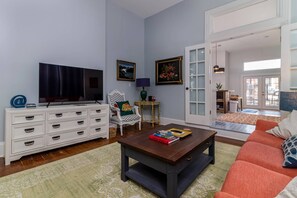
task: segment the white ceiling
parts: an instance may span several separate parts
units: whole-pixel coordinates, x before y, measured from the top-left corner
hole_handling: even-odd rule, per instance
[[[252,49],[259,48],[269,47],[280,46],[280,29],[275,29],[255,34],[253,34],[239,38],[231,39],[217,43],[218,45],[218,50],[224,50],[229,52],[236,51]]]
[[[133,13],[143,18],[146,18],[153,15],[158,13],[165,9],[170,7],[184,0],[110,0],[112,1],[121,7],[128,10]]]

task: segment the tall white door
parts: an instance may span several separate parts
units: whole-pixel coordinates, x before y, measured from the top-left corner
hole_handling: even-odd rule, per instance
[[[204,43],[199,45],[191,46],[185,48],[185,102],[186,122],[196,124],[209,125],[210,121],[210,89],[211,89],[209,81],[209,70],[207,62],[208,58],[208,49]]]
[[[279,107],[279,98],[280,82],[280,78],[277,74],[273,76],[246,76],[243,78],[244,92],[244,96],[243,100],[244,102],[243,106],[246,108],[265,109],[278,109]]]

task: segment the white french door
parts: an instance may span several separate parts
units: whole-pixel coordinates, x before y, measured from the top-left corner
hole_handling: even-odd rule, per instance
[[[243,98],[244,104],[242,105],[246,108],[265,109],[279,109],[279,97],[280,83],[280,79],[279,75],[272,75],[268,76],[245,76],[243,79],[244,91]]]
[[[185,48],[185,104],[186,122],[191,123],[205,125],[209,125],[210,121],[210,97],[209,70],[207,62],[208,58],[208,51],[205,44],[201,44],[199,45],[191,46]]]

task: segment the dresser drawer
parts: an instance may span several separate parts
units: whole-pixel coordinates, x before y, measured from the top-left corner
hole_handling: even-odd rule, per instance
[[[66,130],[72,129],[81,128],[87,127],[88,124],[86,119],[81,119],[77,120],[71,121],[55,122],[48,124],[48,132],[56,132]]]
[[[26,123],[30,122],[43,121],[45,120],[45,113],[29,113],[27,114],[16,114],[12,115],[12,124]]]
[[[90,112],[90,116],[93,116],[91,117],[100,115],[102,116],[106,116],[108,112],[108,108],[106,107],[100,107],[96,108],[93,108],[89,110]]]
[[[90,135],[103,134],[105,134],[106,133],[108,129],[107,125],[101,125],[103,126],[90,127],[89,132]]]
[[[31,137],[39,135],[41,135],[45,134],[45,127],[44,122],[41,122],[37,123],[31,123],[21,124],[13,125],[12,128],[12,138],[13,140],[23,138]]]
[[[12,141],[12,154],[19,153],[35,149],[40,148],[45,146],[44,139],[43,137],[38,137],[40,138],[35,138],[19,141]]]
[[[107,123],[107,117],[105,116],[96,116],[98,117],[94,117],[90,118],[90,124],[91,126],[96,125],[102,125]]]
[[[88,136],[87,130],[86,129],[84,130],[78,130],[65,133],[66,132],[59,134],[51,135],[47,136],[47,143],[48,145],[52,145],[61,143],[65,142],[82,138]]]
[[[64,118],[62,119],[67,118],[77,118],[86,117],[87,115],[87,110],[77,110],[75,111],[61,111],[49,112],[48,115],[48,120],[58,120]]]

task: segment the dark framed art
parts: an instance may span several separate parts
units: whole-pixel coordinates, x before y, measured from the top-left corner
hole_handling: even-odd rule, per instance
[[[179,56],[177,57],[161,60],[159,60],[155,61],[155,69],[156,74],[155,78],[156,85],[176,84],[183,84],[182,75],[182,64],[183,56]]]
[[[124,61],[122,60],[117,60],[117,80],[124,81],[135,81],[136,71],[136,63]]]

